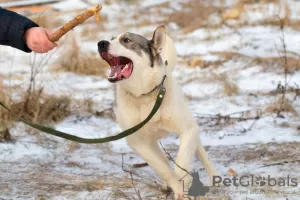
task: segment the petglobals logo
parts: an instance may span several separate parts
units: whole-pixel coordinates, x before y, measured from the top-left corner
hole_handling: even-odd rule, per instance
[[[274,178],[270,176],[272,175],[264,176],[244,175],[246,176],[228,178],[224,178],[220,176],[214,176],[213,179],[213,186],[217,186],[221,184],[222,184],[226,187],[234,186],[237,187],[241,186],[244,187],[252,187],[254,186],[259,187],[269,186],[290,187],[296,187],[298,186],[298,182],[297,178],[293,178],[289,175],[286,177]]]
[[[291,195],[298,194],[300,191],[298,188],[298,180],[290,175],[283,177],[273,177],[270,175],[261,176],[249,175],[230,177],[214,176],[212,182],[212,187],[204,185],[200,180],[199,173],[197,172],[192,172],[188,175],[191,175],[192,179],[191,181],[185,182],[184,179],[188,174],[185,176],[180,180],[183,184],[183,199],[190,199],[190,197],[201,197],[205,199],[211,199],[211,197],[217,200],[219,195],[230,194],[247,195],[256,194],[254,195],[260,194],[280,196],[281,194],[286,195]],[[272,187],[276,186],[282,187],[282,191],[277,187],[276,190],[269,190],[268,186]],[[287,186],[293,188],[292,190],[287,190]]]

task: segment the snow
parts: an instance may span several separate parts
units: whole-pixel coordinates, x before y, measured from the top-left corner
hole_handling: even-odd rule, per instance
[[[278,56],[278,52],[281,52],[283,49],[282,42],[281,38],[283,37],[281,29],[277,27],[259,26],[253,27],[245,27],[236,29],[236,31],[226,29],[199,29],[183,37],[183,41],[176,44],[176,46],[178,49],[178,53],[183,56],[185,55],[198,54],[207,54],[214,51],[237,52],[248,56],[257,57],[265,57]],[[299,52],[300,44],[299,37],[297,37],[297,31],[287,28],[286,27],[284,36],[286,45],[290,52],[294,52],[295,53]]]
[[[276,66],[266,67],[252,59],[278,57],[283,50],[282,39],[282,30],[277,26],[254,24],[275,17],[279,5],[267,4],[248,4],[239,22],[247,22],[246,25],[232,28],[225,26],[200,27],[186,34],[177,23],[167,20],[168,28],[173,36],[180,60],[175,70],[174,74],[182,88],[190,109],[199,123],[201,141],[207,150],[211,159],[222,176],[228,177],[227,169],[232,168],[240,174],[271,175],[275,177],[282,177],[288,174],[299,176],[298,162],[266,167],[261,167],[267,164],[293,160],[299,160],[300,150],[299,116],[284,112],[282,118],[276,117],[276,113],[265,113],[265,108],[281,96],[273,94],[279,83],[285,82],[283,68]],[[131,165],[144,162],[126,143],[125,139],[103,144],[75,144],[66,140],[34,131],[21,123],[14,123],[10,129],[13,140],[9,142],[0,142],[0,184],[0,199],[36,199],[42,196],[46,199],[57,200],[72,199],[76,200],[113,199],[130,199],[137,198],[130,175],[123,168],[133,171],[135,187],[139,190],[143,199],[152,199],[165,198],[164,194],[158,191],[156,186],[163,183],[149,166],[136,169]],[[57,124],[50,124],[58,130],[86,138],[96,138],[114,135],[122,131],[114,118],[104,115],[96,116],[95,113],[107,109],[113,109],[115,105],[115,86],[107,81],[105,77],[79,74],[52,70],[53,64],[64,50],[60,49],[56,52],[52,51],[53,57],[41,66],[41,72],[36,78],[37,83],[44,88],[44,92],[50,95],[66,95],[74,101],[82,101],[89,99],[93,102],[92,110],[78,112],[75,108],[71,115]],[[141,15],[137,20],[132,18],[139,9],[145,12],[169,2],[169,7],[161,9],[161,13],[172,13],[184,8],[182,1],[170,1],[166,0],[152,1],[148,0],[127,4],[117,1],[97,1],[67,0],[52,4],[54,8],[64,11],[89,8],[91,3],[103,3],[101,14],[108,16],[108,22],[103,22],[104,28],[94,40],[81,40],[80,34],[84,26],[92,25],[88,23],[78,27],[73,31],[82,50],[97,53],[97,42],[122,32],[127,31],[145,35],[150,39],[155,28],[168,16],[160,15]],[[4,85],[11,88],[13,99],[17,100],[22,92],[27,90],[33,56],[8,47],[0,46],[1,79]],[[297,58],[300,53],[299,29],[289,26],[283,29],[288,56]],[[162,140],[162,144],[175,159],[180,139],[173,134]],[[190,68],[184,58],[199,55],[209,66]],[[300,86],[300,69],[288,74],[288,88]],[[247,199],[283,199],[282,195],[273,196],[261,194],[248,194]],[[254,118],[258,113],[262,116],[256,120],[217,120],[217,116],[245,117]],[[291,20],[298,19],[299,2],[290,0]],[[299,97],[292,101],[296,94],[286,93],[296,111],[300,116],[300,104]],[[228,95],[224,88],[225,81],[236,86],[238,90],[232,95]],[[213,1],[215,6],[234,6],[237,0]],[[208,19],[214,26],[221,18],[219,13],[213,13]],[[208,176],[204,171],[200,171],[200,179],[208,185]],[[247,196],[231,194],[232,200],[242,200]],[[195,159],[193,170],[204,167]],[[37,61],[46,61],[47,55],[37,55]],[[299,192],[287,199],[299,199]],[[103,180],[103,186],[95,183]],[[232,52],[235,56],[227,57]],[[148,23],[138,24],[144,20]],[[125,5],[128,12],[124,11]]]
[[[24,1],[8,2],[1,2],[1,7],[4,8],[18,7],[22,6],[26,6],[30,5],[39,4],[51,3],[59,1],[60,0],[25,0],[27,1],[22,0]]]
[[[236,126],[225,128],[217,133],[216,135],[212,136],[209,134],[204,134],[201,139],[203,144],[208,144],[212,146],[233,145],[241,145],[246,143],[249,144],[253,143],[254,144],[260,143],[265,144],[272,142],[280,143],[291,142],[300,142],[300,138],[298,132],[293,128],[286,128],[274,127],[274,117],[269,117],[267,118],[261,119],[255,122],[252,121],[247,122],[243,122],[236,124]],[[254,123],[255,123],[253,129],[243,134],[244,127],[250,127]],[[227,136],[231,133],[235,133],[233,135]]]
[[[14,144],[2,144],[1,147],[0,161],[3,162],[10,162],[17,161],[22,158],[30,158],[34,160],[35,159],[40,159],[46,156],[49,156],[47,149],[42,148],[39,146],[35,144],[29,144],[17,142]]]
[[[166,2],[170,2],[167,0],[155,0],[157,1],[145,0],[147,1],[143,1],[141,5],[143,7],[149,7],[161,4]]]
[[[62,1],[58,3],[52,4],[52,7],[56,9],[65,11],[69,11],[77,9],[86,9],[90,7],[88,4],[83,1],[79,0],[66,0]]]

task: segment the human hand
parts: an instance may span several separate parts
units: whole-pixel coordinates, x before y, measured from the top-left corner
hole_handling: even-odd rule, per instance
[[[48,37],[48,36],[52,34],[52,32],[48,29],[41,27],[32,27],[34,28],[30,28],[26,31],[24,36],[26,44],[27,44],[28,48],[37,53],[46,53],[56,47],[57,47],[57,44],[50,41]]]

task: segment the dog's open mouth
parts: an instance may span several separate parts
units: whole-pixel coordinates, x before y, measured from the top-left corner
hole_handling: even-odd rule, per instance
[[[102,58],[110,65],[111,69],[111,71],[109,75],[108,76],[108,80],[111,82],[116,82],[124,79],[128,79],[132,73],[133,69],[133,65],[132,61],[128,58],[122,56],[116,57],[106,52],[102,52],[104,53],[101,53]]]

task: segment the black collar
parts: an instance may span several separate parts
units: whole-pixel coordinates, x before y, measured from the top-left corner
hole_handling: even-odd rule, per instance
[[[149,95],[150,94],[162,86],[163,86],[164,82],[166,78],[166,75],[164,75],[162,80],[161,83],[154,87],[150,92],[142,94],[141,96]]]

